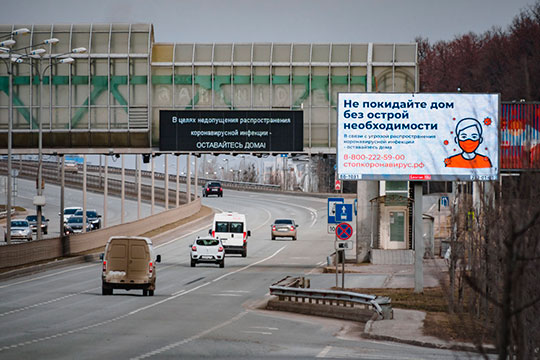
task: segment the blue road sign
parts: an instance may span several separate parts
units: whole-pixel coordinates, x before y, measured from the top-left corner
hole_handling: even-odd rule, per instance
[[[441,196],[440,201],[440,205],[443,207],[448,207],[449,205],[449,197],[447,196]]]
[[[353,232],[353,230],[351,226],[347,223],[340,223],[336,228],[336,235],[339,240],[347,240],[352,236]]]
[[[344,198],[328,198],[328,205],[327,209],[328,209],[327,213],[328,217],[328,224],[338,223],[343,222],[338,220],[337,220],[335,216],[336,210],[336,205],[344,203]]]
[[[336,204],[335,207],[335,219],[339,222],[347,222],[352,221],[353,205],[351,204]]]

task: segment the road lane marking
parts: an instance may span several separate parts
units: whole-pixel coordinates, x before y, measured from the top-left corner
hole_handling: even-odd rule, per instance
[[[315,357],[318,358],[322,358],[326,357],[326,356],[330,351],[332,348],[332,346],[327,346]]]
[[[209,226],[207,225],[206,225],[199,228],[180,237],[175,238],[165,243],[158,245],[154,247],[156,249],[172,243],[187,237],[203,230]]]
[[[217,294],[211,294],[212,296],[216,296],[233,297],[240,297],[243,295],[237,294],[220,293],[215,293]]]
[[[29,282],[46,278],[56,276],[60,274],[90,267],[95,266],[95,264],[89,264],[91,265],[87,265],[71,269],[64,270],[59,272],[56,272],[52,274],[45,275],[38,277],[25,280],[13,283],[2,285],[0,285],[0,289]]]
[[[78,295],[86,293],[99,289],[99,287],[95,287],[97,288],[94,288],[71,294],[56,298],[46,301],[30,305],[20,308],[9,311],[8,312],[0,313],[0,317],[13,314],[16,313],[34,308],[40,306],[46,305],[62,300]]]
[[[272,327],[256,326],[252,326],[249,328],[256,329],[263,329],[267,330],[276,331],[280,329],[278,328]]]
[[[190,293],[211,284],[213,282],[207,282],[189,290],[183,291],[159,301],[142,307],[125,314],[97,323],[83,327],[62,332],[52,335],[26,341],[11,345],[0,347],[0,352],[11,349],[13,349],[40,342],[46,341],[84,331],[115,322],[117,321],[162,304],[179,297]],[[226,325],[245,315],[246,311],[240,314],[226,322],[216,326],[190,338],[183,340],[172,347],[175,347],[184,343],[189,342],[203,336],[208,333]],[[283,246],[270,256],[242,268],[221,276],[217,279],[220,279],[247,269],[272,258],[282,251],[287,246]],[[138,358],[149,357],[144,355]]]
[[[132,360],[136,360],[148,358],[159,354],[177,347],[188,343],[198,339],[208,334],[221,328],[231,324],[236,321],[240,319],[248,313],[248,310],[240,313],[232,318],[226,321],[211,328],[201,332],[193,336],[180,341],[176,342],[155,350],[139,356],[132,358]]]
[[[311,228],[314,225],[317,219],[317,215],[318,211],[316,209],[305,206],[300,205],[289,202],[280,201],[272,200],[264,200],[264,202],[271,202],[280,204],[284,204],[292,206],[294,206],[307,210],[311,213],[311,217],[313,220],[311,224]]]
[[[288,246],[286,245],[279,249],[273,254],[268,257],[251,264],[248,265],[244,267],[231,272],[225,274],[213,280],[212,282],[216,282],[226,277],[234,274],[247,269],[258,264],[268,260],[272,258],[278,254],[280,252]]]
[[[255,331],[240,331],[244,333],[257,334],[268,335],[272,335],[272,332]]]

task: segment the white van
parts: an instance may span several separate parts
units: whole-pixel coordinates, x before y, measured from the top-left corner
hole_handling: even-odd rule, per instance
[[[215,214],[212,229],[208,231],[212,237],[220,239],[222,243],[226,253],[240,253],[243,257],[247,257],[247,239],[251,234],[250,230],[247,230],[246,215],[233,212],[222,212],[224,213]]]

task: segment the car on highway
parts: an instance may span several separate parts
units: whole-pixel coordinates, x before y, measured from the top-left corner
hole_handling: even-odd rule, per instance
[[[89,220],[92,225],[92,229],[94,230],[102,228],[101,227],[101,215],[98,214],[96,210],[86,210],[86,216]],[[77,210],[74,214],[74,216],[83,216],[83,210],[81,209]]]
[[[82,207],[65,207],[64,210],[63,220],[64,224],[67,223],[68,219],[73,215],[79,210],[83,211],[82,210]]]
[[[197,237],[193,244],[189,245],[191,249],[190,253],[191,267],[195,267],[197,263],[214,263],[218,264],[220,268],[224,268],[225,257],[225,253],[223,245],[220,240],[215,238],[209,237]]]
[[[64,167],[64,171],[67,172],[77,173],[78,171],[78,163],[72,160],[65,160]]]
[[[143,296],[153,296],[156,286],[156,263],[161,262],[161,255],[155,255],[151,239],[146,237],[124,236],[112,236],[108,241],[105,248],[105,252],[100,256],[102,261],[102,295],[113,295],[113,289],[122,289],[126,290],[137,289],[141,289]]]
[[[37,215],[27,215],[26,218],[33,232],[37,232]],[[45,218],[46,217],[42,215],[41,225],[42,233],[47,235],[48,231],[48,225],[49,219]]]
[[[32,230],[29,223],[26,219],[15,219],[11,221],[11,229],[10,234],[12,240],[16,239],[20,239],[30,241],[32,240]],[[5,241],[7,241],[7,234],[5,234]]]
[[[290,237],[294,240],[297,240],[297,227],[300,225],[295,224],[295,221],[291,219],[276,219],[271,226],[271,237],[273,241],[278,237]]]
[[[220,183],[215,181],[211,181],[213,182],[206,182],[202,189],[202,195],[203,197],[207,197],[210,195],[215,195],[219,197],[223,197],[223,191],[222,187]]]
[[[64,227],[64,231],[66,235],[83,232],[83,218],[82,216],[78,216],[72,215],[68,220]],[[86,232],[90,232],[93,228],[91,223],[90,223],[88,217],[86,220]]]

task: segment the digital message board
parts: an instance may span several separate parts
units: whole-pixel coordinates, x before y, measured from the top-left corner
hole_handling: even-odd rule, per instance
[[[218,152],[286,152],[303,151],[303,111],[219,111],[199,110],[175,111],[161,110],[160,115],[160,151]]]
[[[435,94],[357,93],[339,93],[338,98],[337,167],[339,180],[441,180],[445,181],[460,180],[497,180],[499,175],[499,112],[500,106],[498,94],[463,94],[459,93]]]

